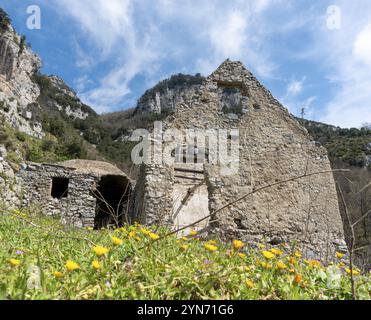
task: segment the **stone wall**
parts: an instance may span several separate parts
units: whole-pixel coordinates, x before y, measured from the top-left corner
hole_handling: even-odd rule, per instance
[[[267,184],[313,172],[331,170],[326,150],[313,142],[307,132],[271,94],[256,79],[241,63],[227,60],[201,85],[199,90],[188,95],[184,103],[177,105],[176,112],[165,120],[164,129],[174,128],[183,131],[188,128],[209,129],[239,129],[239,172],[231,176],[223,176],[218,166],[205,166],[205,173],[209,196],[209,210],[212,212],[242,195]],[[325,261],[333,258],[336,249],[345,251],[343,229],[332,172],[308,177],[261,191],[226,209],[213,216],[209,231],[222,239],[241,238],[249,242],[269,241],[273,244],[284,242],[297,242],[307,257],[315,257]],[[149,174],[143,177],[153,183],[146,181],[145,198],[149,195],[155,195],[157,200],[146,206],[147,213],[140,216],[152,216],[163,211],[161,207],[168,201],[173,188],[171,181],[160,172],[147,168]],[[235,88],[238,93],[239,110],[224,108],[220,98],[221,88]],[[147,223],[157,220],[151,217]],[[233,96],[232,103],[238,100]]]
[[[132,221],[137,221],[144,224],[153,225],[172,225],[171,217],[173,210],[172,195],[174,178],[170,167],[159,165],[147,165],[141,167],[134,193],[135,201],[134,210],[132,216]]]
[[[99,179],[93,175],[77,173],[73,170],[65,167],[55,165],[43,164],[28,164],[27,169],[20,171],[17,176],[23,189],[24,196],[22,200],[22,206],[27,207],[32,204],[37,204],[46,214],[61,218],[62,222],[68,224],[80,227],[94,227],[94,223],[96,204],[96,199],[92,193],[94,186],[98,183]],[[52,185],[52,180],[56,177],[69,179],[68,192],[68,197],[58,199],[51,196]]]
[[[18,183],[13,169],[9,162],[6,160],[7,152],[4,146],[0,145],[0,197],[1,205],[6,209],[15,209],[19,204],[20,206],[21,189]]]

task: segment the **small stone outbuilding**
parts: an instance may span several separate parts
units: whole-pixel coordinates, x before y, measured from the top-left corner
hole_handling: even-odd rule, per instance
[[[17,177],[23,188],[23,205],[27,206],[31,204],[40,206],[42,211],[50,215],[60,217],[63,223],[83,227],[93,227],[97,229],[110,225],[121,225],[126,219],[128,211],[129,199],[131,195],[132,182],[123,172],[116,167],[106,162],[83,160],[72,160],[57,164],[44,164],[28,163],[26,167],[17,173]]]

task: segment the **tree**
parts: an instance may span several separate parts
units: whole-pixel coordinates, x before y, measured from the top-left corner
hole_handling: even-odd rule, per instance
[[[19,53],[17,54],[21,55],[23,52],[26,46],[26,37],[27,36],[23,35],[22,34],[20,44],[19,46],[20,50],[19,48]]]

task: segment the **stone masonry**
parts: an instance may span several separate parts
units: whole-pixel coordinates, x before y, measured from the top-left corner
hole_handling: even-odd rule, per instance
[[[183,132],[187,129],[239,129],[239,169],[235,175],[222,175],[220,166],[207,163],[172,165],[151,164],[142,166],[142,172],[137,182],[135,218],[141,222],[151,224],[160,221],[167,221],[177,228],[177,214],[183,215],[180,220],[185,224],[194,222],[243,195],[263,186],[309,173],[332,170],[326,150],[313,142],[306,130],[295,119],[258,81],[241,63],[227,60],[213,73],[204,82],[196,92],[191,92],[183,102],[177,105],[175,113],[165,120],[164,129],[177,129]],[[332,173],[330,172],[306,177],[257,192],[232,206],[213,215],[206,229],[204,225],[199,225],[197,229],[202,229],[223,239],[241,238],[250,243],[255,243],[266,240],[272,244],[287,243],[296,243],[307,257],[314,257],[326,261],[332,258],[336,250],[346,251],[341,217],[339,211],[336,190]],[[201,206],[206,198],[208,209]],[[197,195],[198,200],[186,199]],[[188,193],[183,193],[188,183]]]
[[[96,161],[80,160],[73,161],[60,164],[41,164],[29,163],[26,168],[17,173],[18,180],[23,190],[23,197],[22,204],[25,208],[32,204],[40,207],[42,211],[49,215],[59,217],[63,223],[80,227],[93,227],[98,228],[114,222],[110,217],[111,213],[109,210],[100,210],[99,201],[102,197],[115,209],[113,213],[119,215],[125,211],[124,205],[128,205],[128,199],[131,189],[131,183],[126,175],[112,165]],[[111,179],[110,183],[114,186],[115,192],[119,195],[115,198],[111,197],[111,191],[98,190],[104,178]],[[125,195],[126,201],[120,204],[116,201]],[[112,200],[114,200],[118,203],[116,204],[121,206],[118,212]],[[119,222],[123,221],[122,215]],[[105,205],[101,203],[101,209]],[[101,169],[104,164],[104,170]],[[96,168],[98,164],[100,168]]]

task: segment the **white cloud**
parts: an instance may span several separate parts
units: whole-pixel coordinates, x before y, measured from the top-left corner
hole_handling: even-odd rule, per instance
[[[360,0],[360,5],[342,0],[337,1],[342,13],[342,30],[330,32],[326,27],[326,6],[314,4],[303,9],[300,4],[291,0],[271,0],[249,1],[237,0],[230,2],[220,0],[210,1],[187,0],[183,1],[160,0],[150,3],[144,0],[102,0],[90,1],[60,0],[55,7],[63,14],[75,20],[79,29],[76,33],[76,63],[87,76],[91,68],[98,66],[100,78],[92,84],[78,83],[83,100],[100,112],[116,108],[131,96],[131,81],[140,74],[143,84],[155,83],[166,75],[177,72],[210,74],[225,58],[241,60],[259,77],[266,79],[291,79],[286,65],[280,69],[281,58],[315,62],[321,68],[322,76],[331,80],[331,86],[338,88],[331,92],[320,92],[322,98],[318,99],[316,92],[309,91],[305,78],[291,80],[281,101],[295,113],[305,104],[312,115],[314,100],[323,101],[323,96],[333,94],[328,104],[315,115],[322,121],[344,126],[354,126],[361,119],[370,122],[371,80],[369,69],[371,65],[371,43],[369,39],[371,32],[371,3],[365,0]],[[298,29],[309,37],[307,50],[297,50],[285,45],[298,35]]]
[[[72,0],[62,0],[58,2],[58,6],[63,9],[63,13],[73,18],[83,33],[83,38],[77,31],[77,35],[84,39],[90,39],[92,49],[90,53],[76,44],[77,67],[88,68],[96,64],[105,62],[113,65],[100,80],[98,85],[92,89],[84,92],[85,88],[80,84],[80,95],[84,102],[92,106],[99,112],[105,112],[118,105],[130,91],[129,83],[136,75],[151,69],[151,64],[156,64],[157,52],[154,48],[157,36],[157,29],[150,24],[146,24],[146,31],[139,34],[135,19],[134,1],[128,0],[98,0],[94,1],[82,0],[78,1]],[[79,38],[73,41],[78,42]]]
[[[56,5],[62,9],[64,14],[67,14],[77,21],[82,30],[99,48],[103,56],[109,54],[115,45],[120,41],[125,41],[126,44],[130,45],[133,41],[133,31],[131,0],[109,0],[111,1],[101,0],[90,1],[88,0],[81,0],[77,1],[73,0],[59,0]]]
[[[210,29],[209,34],[210,40],[215,50],[217,55],[220,55],[224,57],[228,57],[232,59],[240,57],[244,45],[247,41],[245,31],[247,24],[246,18],[241,13],[236,11],[231,12],[226,14],[226,16]]]
[[[326,106],[324,114],[320,119],[321,121],[344,127],[360,127],[362,123],[371,121],[371,74],[370,70],[371,62],[371,2],[360,0],[357,4],[344,1],[340,1],[339,5],[342,15],[342,24],[341,29],[337,32],[326,32],[320,39],[319,45],[326,46],[325,54],[322,58],[330,71],[329,77],[336,89],[334,95]]]
[[[353,52],[355,57],[359,59],[366,64],[370,65],[371,67],[371,23],[370,23],[359,33],[356,39],[354,46]]]
[[[302,80],[292,80],[289,84],[287,88],[287,96],[295,96],[299,94],[303,91],[303,85],[305,80],[305,76]]]
[[[106,111],[119,104],[131,92],[130,83],[137,75],[145,76],[145,83],[151,83],[160,78],[157,71],[160,64],[165,65],[167,60],[174,59],[181,62],[176,72],[180,70],[200,72],[206,75],[210,73],[224,60],[228,58],[244,61],[263,77],[270,77],[277,66],[270,59],[268,51],[262,46],[264,35],[262,16],[267,8],[283,0],[262,0],[251,2],[237,0],[233,3],[223,1],[203,2],[193,0],[181,2],[166,0],[151,2],[151,7],[145,0],[98,0],[94,1],[82,0],[61,0],[56,3],[60,13],[75,20],[80,31],[75,34],[76,64],[81,69],[88,69],[107,61],[111,66],[103,76],[95,88],[79,93],[85,102],[92,105],[99,112]],[[83,39],[84,49],[79,44]],[[86,40],[90,41],[87,49]],[[181,65],[188,65],[188,69]]]

